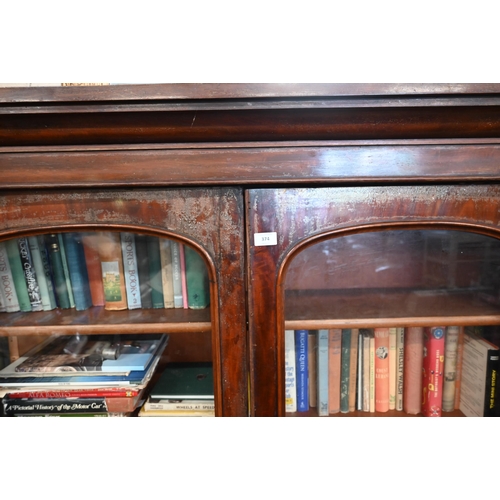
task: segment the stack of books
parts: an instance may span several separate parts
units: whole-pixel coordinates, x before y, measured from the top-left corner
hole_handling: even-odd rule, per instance
[[[358,329],[285,330],[285,409],[287,413],[308,414],[323,416],[339,413],[361,412],[385,414],[390,411],[403,411],[408,414],[438,417],[458,409],[466,416],[500,416],[500,396],[497,379],[500,366],[499,331],[496,327],[433,326],[429,327],[386,328],[382,327]]]
[[[207,267],[198,252],[183,244],[169,239],[123,232],[97,232],[93,233],[70,232],[17,238],[0,243],[0,312],[16,312],[47,311],[55,308],[85,310],[93,306],[101,306],[111,310],[161,308],[182,308],[203,309],[209,305],[209,284]]]
[[[93,335],[52,336],[0,371],[0,385],[1,405],[4,416],[128,416],[137,409],[142,400],[144,391],[156,368],[169,339],[166,334]]]
[[[213,367],[211,363],[171,363],[163,372],[153,387],[148,398],[139,413],[139,417],[174,417],[215,416],[213,373]]]

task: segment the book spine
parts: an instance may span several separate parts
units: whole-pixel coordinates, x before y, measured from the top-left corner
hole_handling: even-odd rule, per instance
[[[397,386],[397,328],[389,328],[389,394],[389,410],[396,410]]]
[[[133,233],[121,232],[120,236],[122,248],[122,254],[124,269],[127,298],[128,309],[136,309],[141,308],[141,300],[136,250],[135,241],[135,237]]]
[[[74,308],[75,306],[73,290],[72,289],[70,276],[67,258],[65,245],[62,233],[58,233],[57,236],[59,242],[59,246],[61,255],[61,260],[68,293],[70,304],[70,308]]]
[[[16,312],[20,310],[20,308],[9,261],[7,249],[5,242],[0,242],[0,286],[4,295],[6,312]]]
[[[47,244],[50,262],[54,278],[55,289],[55,293],[59,307],[63,309],[71,308],[68,290],[63,268],[62,258],[60,250],[59,241],[56,234],[51,234],[47,236]]]
[[[105,301],[105,309],[110,310],[123,310],[128,308],[126,297],[126,291],[120,237],[118,233],[108,232],[106,233],[102,232],[99,238],[99,252]]]
[[[375,405],[376,401],[375,390],[376,392],[375,379],[375,341],[374,332],[371,332],[369,340],[369,409],[370,413],[374,413],[377,410]]]
[[[457,352],[456,374],[455,379],[455,390],[454,409],[459,411],[460,405],[461,381],[462,377],[462,373],[463,351],[464,343],[465,327],[461,326],[459,329]]]
[[[304,412],[309,410],[308,381],[308,365],[307,361],[308,357],[307,349],[308,345],[308,330],[296,330],[295,335],[296,370],[297,390],[297,411]]]
[[[182,286],[181,269],[180,256],[179,243],[175,241],[171,241],[172,259],[173,279],[174,301],[174,308],[183,308]]]
[[[147,236],[135,234],[136,252],[138,264],[139,283],[140,287],[142,309],[148,309],[152,308],[152,292],[149,277],[149,268],[147,246]]]
[[[215,406],[214,402],[199,401],[193,402],[188,401],[168,402],[169,401],[155,403],[147,401],[144,406],[147,411],[155,410],[170,411],[215,411]]]
[[[94,388],[80,390],[72,389],[66,390],[62,389],[43,391],[30,391],[12,392],[8,393],[8,398],[12,400],[15,399],[31,399],[80,398],[101,398],[128,397],[132,398],[140,394],[140,390],[136,389],[129,389],[121,388],[117,389],[101,388],[103,389]]]
[[[317,407],[317,330],[312,330],[308,332],[308,365],[309,385],[308,389],[309,397],[309,405],[312,409]]]
[[[104,292],[102,278],[102,272],[98,249],[98,239],[97,235],[86,233],[82,239],[85,259],[89,281],[89,285],[92,303],[93,306],[100,307],[105,305]]]
[[[403,407],[405,412],[409,414],[419,414],[422,410],[422,380],[423,358],[423,327],[407,327],[405,335],[404,380],[404,384]]]
[[[184,309],[188,309],[188,296],[187,287],[186,272],[185,251],[185,247],[183,243],[179,243],[179,255],[180,259],[181,277],[181,281],[182,303]]]
[[[341,365],[341,342],[342,330],[339,328],[329,329],[329,342],[328,346],[329,352],[328,359],[329,359],[328,382],[329,391],[328,395],[329,407],[329,414],[334,414],[340,412],[340,387]]]
[[[359,331],[358,338],[358,348],[357,371],[357,385],[356,408],[359,411],[363,411],[363,358],[363,335],[361,331]]]
[[[173,276],[172,263],[171,241],[164,238],[160,238],[160,255],[162,274],[162,280],[164,303],[164,308],[174,308]]]
[[[328,382],[328,374],[329,362],[328,358],[329,352],[328,344],[329,338],[329,332],[325,329],[318,330],[317,351],[318,355],[317,362],[317,400],[318,416],[328,416],[329,412],[329,408],[328,397],[329,393]]]
[[[0,285],[0,312],[6,312],[6,305],[5,298],[3,290],[3,289]]]
[[[348,411],[352,412],[356,410],[356,398],[357,376],[358,355],[359,329],[351,329],[350,359],[349,370],[349,388]]]
[[[390,328],[374,328],[374,339],[375,355],[374,359],[375,377],[375,411],[384,413],[389,410],[390,388],[390,367],[389,363],[390,341]]]
[[[23,271],[32,311],[43,311],[43,307],[42,298],[35,268],[33,262],[32,256],[30,251],[28,239],[26,237],[18,238],[18,244],[19,254],[21,258],[21,262],[23,267]]]
[[[20,255],[17,240],[12,239],[5,242],[11,271],[19,305],[21,311],[28,312],[32,310],[29,296]]]
[[[151,289],[152,307],[157,309],[160,308],[164,308],[163,288],[162,281],[161,258],[160,254],[159,237],[149,236],[147,238],[147,245],[149,264],[149,278]]]
[[[426,327],[424,330],[424,347],[422,393],[422,411],[424,416],[431,417],[440,417],[442,413],[443,389],[444,356],[445,340],[445,327]]]
[[[79,413],[102,413],[108,411],[105,398],[100,398],[80,400],[65,399],[31,400],[16,399],[12,401],[8,400],[3,402],[4,414],[8,416],[37,413],[54,414]]]
[[[56,306],[51,301],[48,284],[39,244],[39,240],[37,236],[32,236],[27,238],[31,255],[38,283],[42,302],[42,310],[47,311],[52,309]]]
[[[457,364],[459,326],[449,326],[446,328],[445,339],[444,369],[443,398],[442,411],[449,412],[455,409],[456,370]]]
[[[340,388],[340,412],[345,413],[349,413],[349,399],[350,377],[350,367],[351,345],[351,339],[352,333],[351,329],[342,329],[341,336],[341,365]]]
[[[370,412],[370,330],[363,331],[363,412]]]
[[[40,255],[43,267],[43,272],[45,275],[47,287],[49,295],[51,310],[57,308],[57,300],[55,290],[54,280],[53,273],[51,267],[48,249],[46,239],[44,235],[39,235],[37,236],[39,251],[40,249]]]
[[[404,379],[404,353],[405,331],[404,327],[396,327],[397,335],[396,341],[397,363],[397,371],[396,394],[396,411],[403,411],[403,401]]]
[[[202,309],[208,307],[210,300],[210,296],[208,272],[207,266],[199,253],[193,249],[185,245],[186,277],[187,284],[188,304],[189,308],[194,309]]]
[[[90,290],[89,281],[83,245],[80,234],[71,232],[72,233],[63,233],[63,239],[66,251],[67,262],[71,285],[74,297],[75,309],[79,311],[86,310],[92,306],[92,302]]]
[[[488,353],[487,371],[485,395],[485,405],[484,417],[493,417],[497,416],[497,407],[498,403],[497,399],[498,395],[498,391],[497,387],[498,383],[498,373],[500,365],[500,349],[491,349]]]
[[[286,412],[297,412],[297,397],[296,374],[296,368],[295,343],[294,330],[285,330],[285,408]]]

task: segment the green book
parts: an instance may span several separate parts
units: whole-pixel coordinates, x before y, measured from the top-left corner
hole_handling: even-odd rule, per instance
[[[57,236],[59,243],[60,250],[61,256],[61,261],[63,266],[63,270],[66,282],[70,304],[70,308],[74,308],[75,306],[74,296],[71,281],[67,257],[66,252],[66,245],[61,232]]]
[[[20,310],[24,312],[32,311],[32,309],[29,295],[19,250],[17,239],[12,239],[5,242],[7,250],[8,258],[19,304]]]
[[[195,400],[210,400],[214,398],[213,368],[211,363],[170,363],[165,369],[154,386],[150,394],[150,403],[156,400],[167,399],[184,400],[188,399]]]
[[[209,305],[210,299],[210,293],[207,267],[203,259],[197,251],[185,245],[185,256],[186,276],[187,286],[188,306],[192,309],[200,309],[205,308]]]
[[[163,288],[160,249],[158,237],[148,236],[147,239],[148,261],[149,265],[149,277],[151,289],[152,307],[155,308],[164,308]]]
[[[71,307],[67,285],[66,278],[64,272],[58,237],[55,233],[47,236],[47,244],[50,262],[54,279],[55,292],[59,307],[63,309],[67,309]]]
[[[341,344],[341,369],[340,392],[340,411],[343,413],[349,413],[349,393],[350,371],[350,361],[351,339],[351,329],[342,329]]]

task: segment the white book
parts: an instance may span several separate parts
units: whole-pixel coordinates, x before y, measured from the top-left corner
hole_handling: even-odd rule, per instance
[[[318,379],[317,384],[317,407],[319,416],[329,416],[329,402],[328,371],[329,358],[328,353],[328,347],[329,333],[327,329],[318,329],[317,353],[318,357],[317,366],[317,375]]]
[[[215,405],[214,401],[206,400],[160,400],[156,402],[150,402],[149,400],[144,404],[145,410],[164,410],[187,411],[215,411]]]
[[[13,278],[8,257],[7,249],[5,243],[6,242],[0,242],[0,285],[3,294],[6,312],[16,312],[20,310],[20,308],[16,292]]]
[[[404,345],[405,331],[404,327],[398,327],[397,330],[396,346],[397,358],[397,370],[396,393],[396,411],[403,411],[403,398],[404,376]]]
[[[54,308],[51,302],[49,289],[47,279],[39,245],[39,240],[37,236],[32,236],[27,238],[35,271],[42,301],[42,307],[44,311],[52,310]]]
[[[127,298],[128,309],[137,309],[142,307],[139,282],[139,278],[137,260],[135,241],[135,237],[133,233],[121,232],[120,235],[122,252],[125,283]]]
[[[165,308],[174,308],[174,300],[173,277],[172,251],[171,246],[171,240],[163,238],[159,238],[160,250],[160,256],[162,275],[163,295]]]
[[[171,242],[172,264],[173,285],[174,307],[177,308],[183,308],[182,281],[181,271],[180,250],[179,243],[172,240]]]
[[[286,412],[297,412],[297,389],[296,370],[295,339],[294,330],[285,330],[285,408]]]

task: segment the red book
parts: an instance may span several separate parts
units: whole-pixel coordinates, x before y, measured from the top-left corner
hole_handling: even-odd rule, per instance
[[[340,387],[341,365],[341,343],[342,329],[329,329],[328,352],[328,397],[329,413],[331,414],[340,412]]]
[[[374,328],[375,348],[375,412],[387,412],[389,409],[389,394],[390,390],[389,369],[389,328]]]
[[[417,414],[421,413],[422,406],[422,374],[423,352],[423,327],[407,327],[405,333],[404,350],[404,378],[403,401],[403,410],[409,414]]]
[[[122,387],[105,387],[101,388],[77,389],[70,389],[60,388],[52,390],[40,390],[16,392],[7,393],[10,399],[21,399],[28,398],[39,399],[62,398],[94,398],[98,397],[115,398],[113,397],[120,398],[127,397],[132,398],[140,394],[140,389],[129,389]]]
[[[440,417],[442,413],[444,366],[445,332],[445,327],[426,327],[424,330],[424,349],[423,368],[422,391],[423,396],[422,401],[422,411],[424,416],[433,417]]]

